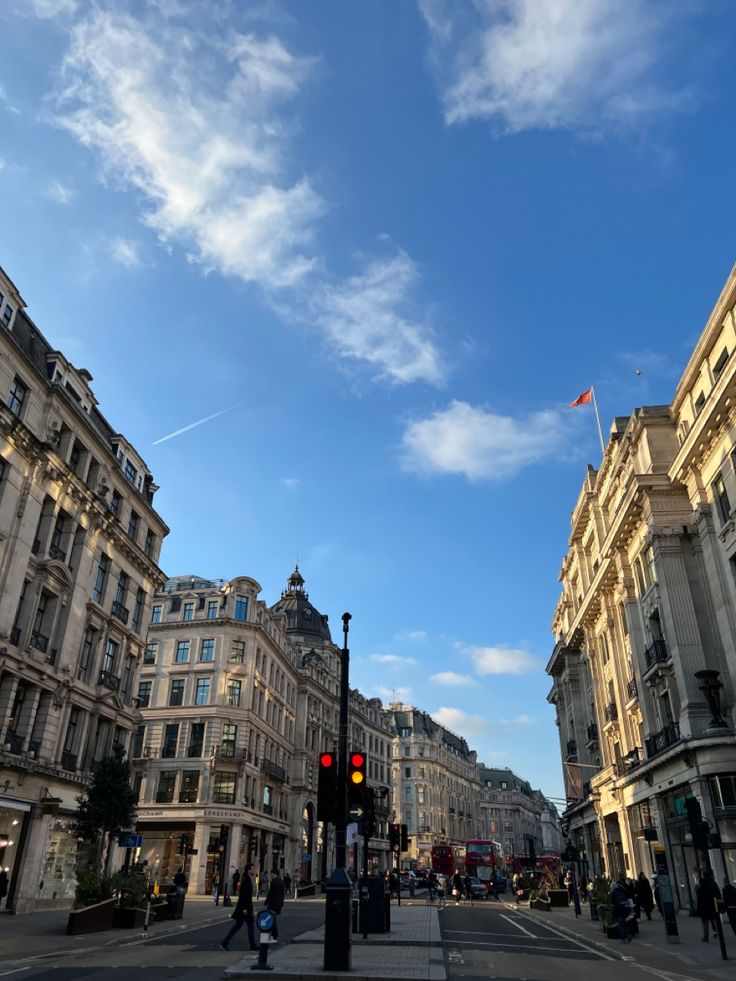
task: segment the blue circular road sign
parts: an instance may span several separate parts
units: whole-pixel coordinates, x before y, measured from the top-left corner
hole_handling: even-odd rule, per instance
[[[274,914],[269,910],[261,910],[256,917],[256,923],[259,930],[263,932],[270,932],[274,923]]]

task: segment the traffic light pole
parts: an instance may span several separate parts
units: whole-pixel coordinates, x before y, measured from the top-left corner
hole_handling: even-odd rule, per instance
[[[347,849],[347,800],[349,675],[349,656],[348,639],[350,612],[342,615],[344,640],[341,661],[338,765],[337,776],[338,803],[335,823],[336,837],[335,869],[327,885],[325,911],[324,955],[323,967],[324,971],[351,971],[351,917],[352,883],[346,869]]]

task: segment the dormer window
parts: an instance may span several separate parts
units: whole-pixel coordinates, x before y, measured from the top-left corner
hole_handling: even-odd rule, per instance
[[[3,318],[6,324],[9,325],[13,315],[13,308],[8,305],[6,305],[3,311]]]
[[[136,468],[130,460],[126,460],[124,468],[124,475],[129,481],[135,485],[138,472]]]

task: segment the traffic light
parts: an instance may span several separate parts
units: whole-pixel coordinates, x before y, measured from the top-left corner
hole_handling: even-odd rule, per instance
[[[401,827],[399,823],[394,823],[389,826],[389,844],[392,851],[400,847],[401,835]]]
[[[355,751],[349,754],[348,765],[348,805],[351,806],[364,804],[366,781],[366,758],[365,754],[359,751]]]
[[[337,767],[337,758],[334,752],[325,751],[320,754],[319,760],[317,820],[326,823],[335,823],[338,812]]]
[[[188,854],[189,840],[187,835],[181,835],[179,845],[178,854],[183,855]]]
[[[408,828],[406,824],[400,824],[400,852],[408,852]]]
[[[376,832],[375,807],[375,793],[374,788],[366,787],[364,802],[364,813],[361,830],[362,835],[367,838],[374,837]]]

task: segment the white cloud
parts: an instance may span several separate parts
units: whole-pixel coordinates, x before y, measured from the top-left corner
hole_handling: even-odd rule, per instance
[[[115,262],[128,268],[136,268],[141,265],[141,261],[138,244],[135,241],[118,238],[110,242],[110,253]]]
[[[194,248],[194,256],[202,265],[270,288],[293,284],[311,268],[314,260],[300,250],[312,238],[311,222],[322,210],[322,202],[305,179],[279,183],[284,130],[272,116],[276,106],[297,92],[312,63],[291,53],[276,38],[235,35],[229,44],[159,20],[155,32],[128,15],[99,11],[76,23],[63,67],[64,89],[59,120],[82,144],[97,151],[110,178],[142,193],[150,204],[145,220],[163,239],[183,241]]]
[[[472,676],[460,674],[452,671],[445,671],[432,675],[430,680],[438,684],[449,686],[468,686],[477,685],[477,681]]]
[[[412,631],[408,631],[405,635],[408,639],[414,642],[424,642],[428,639],[428,635],[427,631],[423,630],[416,630]]]
[[[416,265],[406,253],[399,252],[391,257],[369,259],[362,272],[336,284],[322,284],[312,296],[311,309],[314,320],[324,331],[342,357],[362,360],[375,366],[380,374],[394,381],[406,383],[422,380],[438,384],[444,376],[440,353],[433,340],[430,325],[413,309],[412,293],[419,276]]]
[[[671,6],[639,0],[477,0],[474,4],[455,4],[445,0],[418,0],[432,38],[432,61],[441,86],[446,121],[451,124],[474,118],[494,120],[503,131],[514,132],[532,128],[601,130],[608,127],[631,126],[657,110],[679,108],[691,100],[688,93],[670,91],[658,81],[659,67],[666,53],[667,29],[675,14]]]
[[[502,718],[498,720],[498,726],[502,729],[516,729],[527,728],[535,724],[533,719],[528,714],[521,714],[509,720],[509,719]]]
[[[458,648],[468,655],[473,663],[477,674],[481,676],[492,675],[518,675],[539,669],[540,664],[537,658],[526,650],[519,648],[513,648],[502,645],[493,647],[489,646],[458,645]]]
[[[488,732],[490,725],[489,720],[481,716],[470,714],[459,708],[451,707],[441,707],[431,713],[433,718],[442,725],[462,736],[469,740],[473,737]]]
[[[299,478],[291,477],[280,477],[280,483],[285,487],[289,489],[293,489],[297,487],[300,483]]]
[[[78,7],[78,0],[25,0],[27,11],[42,19],[52,19],[62,15],[71,15],[75,13]]]
[[[46,196],[51,200],[59,204],[67,204],[74,198],[74,191],[70,188],[60,182],[55,180],[49,186],[46,191]]]
[[[370,654],[368,660],[391,667],[396,668],[407,666],[413,666],[417,664],[416,659],[409,657],[405,657],[389,654]]]
[[[455,399],[445,410],[439,410],[427,418],[413,421],[407,426],[402,439],[404,452],[403,463],[405,469],[428,474],[461,474],[471,480],[500,479],[513,476],[525,467],[556,456],[567,436],[567,430],[559,413],[552,410],[541,411],[522,417],[503,416]]]
[[[2,171],[6,166],[6,161],[2,158],[0,158],[0,171]]]

